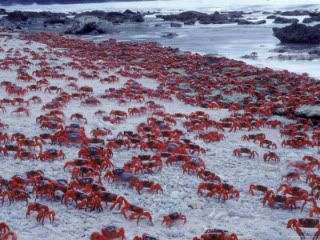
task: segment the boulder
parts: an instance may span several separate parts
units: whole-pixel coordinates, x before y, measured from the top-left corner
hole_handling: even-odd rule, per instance
[[[276,19],[278,17],[275,15],[271,15],[266,17],[268,18],[266,19]]]
[[[273,28],[274,36],[278,38],[282,43],[286,43],[307,44],[320,44],[320,28],[316,27],[307,26],[303,24],[292,24],[292,25],[284,27],[285,28]]]
[[[243,19],[239,19],[241,20],[237,20],[239,26],[240,25],[256,25],[265,24],[266,22],[265,20],[255,21],[256,22],[252,21],[250,21]]]
[[[276,17],[273,22],[273,23],[278,24],[287,24],[291,23],[290,24],[294,23],[298,23],[299,21],[298,19],[294,18],[290,18]]]

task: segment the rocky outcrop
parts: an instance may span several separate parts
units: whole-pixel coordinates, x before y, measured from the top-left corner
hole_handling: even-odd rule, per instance
[[[119,24],[129,22],[139,23],[140,22],[144,22],[144,18],[143,18],[142,14],[133,12],[129,10],[127,10],[122,13],[120,12],[110,12],[98,11],[84,12],[76,15],[74,19],[77,19],[85,17],[96,17],[101,20],[104,20],[110,22],[114,24]]]
[[[42,12],[28,12],[16,11],[12,11],[14,12],[9,12],[5,18],[10,21],[13,22],[25,22],[30,21],[28,22],[35,21],[44,21],[46,20],[56,18],[54,19],[61,18],[66,18],[67,15],[63,13]]]
[[[193,24],[197,21],[201,24],[219,24],[234,23],[238,21],[236,20],[242,17],[243,17],[243,12],[235,11],[222,13],[216,12],[212,14],[208,14],[195,11],[188,11],[177,14],[165,15],[157,15],[158,18],[162,18],[165,21],[175,21],[182,22],[187,25]]]
[[[278,24],[289,24],[298,23],[299,21],[298,19],[294,18],[288,18],[280,17],[276,17],[273,22],[273,23]]]
[[[292,25],[282,28],[273,28],[274,35],[283,43],[287,43],[306,44],[320,44],[320,28],[316,27],[307,26],[303,24],[292,24]]]
[[[8,13],[7,16],[0,19],[0,26],[12,29],[20,29],[26,31],[30,30],[45,31],[73,34],[103,34],[115,31],[113,25],[125,23],[139,23],[144,21],[144,18],[142,14],[133,12],[129,10],[122,12],[111,12],[97,11],[85,12],[71,16],[63,13],[41,12],[28,12],[16,11]]]

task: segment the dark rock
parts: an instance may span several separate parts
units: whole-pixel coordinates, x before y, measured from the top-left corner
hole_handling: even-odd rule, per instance
[[[174,22],[170,23],[170,26],[173,27],[182,27],[182,24],[178,23],[172,23]]]
[[[69,18],[51,18],[49,19],[44,21],[44,24],[47,25],[63,24],[67,24],[69,22],[68,19]]]
[[[309,23],[316,22],[320,21],[320,12],[310,12],[309,15],[310,17],[309,18],[305,18],[303,21],[303,23]]]
[[[199,17],[198,22],[201,24],[211,24],[212,22],[211,18],[209,17],[211,16],[205,16],[200,18]]]
[[[129,10],[124,11],[123,13],[119,12],[107,12],[96,10],[95,11],[85,12],[78,14],[75,17],[75,19],[82,18],[88,16],[95,17],[102,20],[106,20],[113,23],[118,24],[128,22],[133,22],[137,23],[139,22],[143,22],[144,20],[143,16],[139,13],[135,13]]]
[[[304,18],[302,22],[306,24],[314,22],[313,21],[313,19],[311,18]]]
[[[278,17],[275,15],[271,15],[266,17],[268,18],[266,19],[276,19]]]
[[[179,14],[163,15],[158,15],[155,17],[160,18],[161,18],[166,21],[179,21],[183,22],[188,21],[192,19],[193,20],[198,20],[199,18],[208,16],[208,14],[203,13],[195,11],[187,11]]]
[[[127,10],[122,13],[120,12],[113,12],[95,11],[79,13],[72,16],[70,14],[46,12],[30,12],[14,11],[7,14],[7,15],[0,19],[0,26],[11,29],[15,29],[18,27],[24,31],[50,31],[59,33],[80,34],[102,34],[115,31],[110,26],[111,23],[115,24],[128,23],[139,23],[144,21],[143,15],[138,12],[137,13]]]
[[[3,15],[7,13],[5,9],[0,8],[0,15]]]
[[[242,19],[241,20],[237,20],[239,26],[240,25],[256,25],[265,24],[266,22],[265,20],[255,21],[255,22]]]
[[[232,12],[228,12],[224,13],[227,14],[229,18],[242,18],[245,16],[242,16],[246,13],[242,11],[230,11]]]
[[[310,12],[309,15],[313,18],[320,18],[320,12]]]
[[[273,23],[278,24],[285,24],[292,23],[290,24],[294,23],[298,23],[299,21],[298,19],[294,18],[290,18],[276,17]]]
[[[189,19],[191,20],[184,21],[184,25],[193,25],[197,22],[196,21],[195,19]]]
[[[228,14],[221,14],[218,12],[216,12],[212,14],[211,13],[210,18],[212,23],[215,24],[223,24],[231,22],[231,18],[230,20]]]
[[[309,15],[310,12],[306,10],[294,10],[292,11],[286,11],[280,12],[282,11],[275,12],[278,14],[284,16],[300,16]]]
[[[55,18],[61,18],[66,17],[66,14],[62,13],[43,12],[28,12],[16,11],[12,11],[14,12],[9,12],[7,16],[5,18],[10,21],[13,22],[24,22],[28,20],[32,21],[36,20],[41,21],[45,21],[46,19]]]
[[[159,15],[155,16],[158,18],[162,18],[165,21],[176,21],[183,22],[187,24],[193,24],[197,21],[201,24],[219,24],[232,23],[236,22],[237,19],[243,17],[243,12],[233,11],[234,12],[222,13],[216,12],[212,14],[208,14],[195,11],[188,11],[177,14],[165,15]]]
[[[307,26],[303,24],[292,24],[292,25],[282,28],[273,28],[274,35],[283,43],[288,43],[307,44],[320,44],[320,29],[316,27],[313,27]]]

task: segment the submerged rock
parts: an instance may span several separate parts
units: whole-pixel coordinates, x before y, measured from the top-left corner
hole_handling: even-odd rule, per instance
[[[170,39],[174,38],[178,36],[178,34],[173,32],[169,32],[171,33],[165,33],[161,35],[161,37],[166,38],[170,38]]]
[[[243,17],[243,12],[236,11],[228,12],[223,13],[215,12],[212,14],[208,14],[195,11],[187,11],[177,14],[163,15],[159,15],[155,16],[158,18],[162,18],[165,21],[175,21],[182,22],[187,25],[195,24],[196,20],[197,21],[201,24],[218,24],[235,23],[239,18]]]
[[[266,22],[265,20],[255,21],[250,21],[242,19],[237,21],[238,23],[238,25],[256,25],[265,24]]]
[[[288,43],[307,44],[320,44],[320,29],[317,27],[313,27],[307,26],[303,24],[292,24],[292,25],[282,28],[273,28],[274,35],[283,43]]]

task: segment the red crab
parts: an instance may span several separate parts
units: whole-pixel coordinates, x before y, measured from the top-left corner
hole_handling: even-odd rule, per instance
[[[229,233],[228,231],[219,229],[209,229],[205,231],[204,234],[202,234],[200,238],[196,237],[192,239],[194,240],[238,240],[238,238],[236,234],[234,233]]]
[[[125,238],[125,232],[124,228],[119,228],[113,225],[109,225],[111,226],[107,226],[102,229],[101,228],[101,233],[97,232],[93,232],[90,237],[90,240],[108,240],[119,239],[124,240]]]
[[[305,236],[301,228],[316,228],[317,230],[315,234],[314,235],[313,240],[317,240],[320,236],[320,221],[317,219],[305,218],[302,218],[298,219],[291,219],[288,221],[287,228],[291,228],[293,230],[298,234],[301,239],[304,239],[305,237]]]
[[[63,160],[65,159],[65,155],[63,151],[61,150],[49,149],[47,150],[39,153],[39,156],[38,156],[41,161],[48,160],[54,160],[58,158],[62,159]]]
[[[242,155],[247,155],[251,158],[253,159],[254,158],[259,155],[258,154],[256,151],[251,150],[247,148],[238,148],[233,151],[234,155],[238,157],[242,157]]]
[[[266,153],[263,155],[263,158],[265,162],[268,161],[273,161],[278,162],[280,161],[280,157],[275,153],[270,151]]]
[[[179,221],[182,221],[184,225],[185,224],[187,220],[186,216],[180,213],[176,212],[172,213],[163,217],[163,219],[162,224],[166,224],[165,225],[170,227],[172,226]]]

